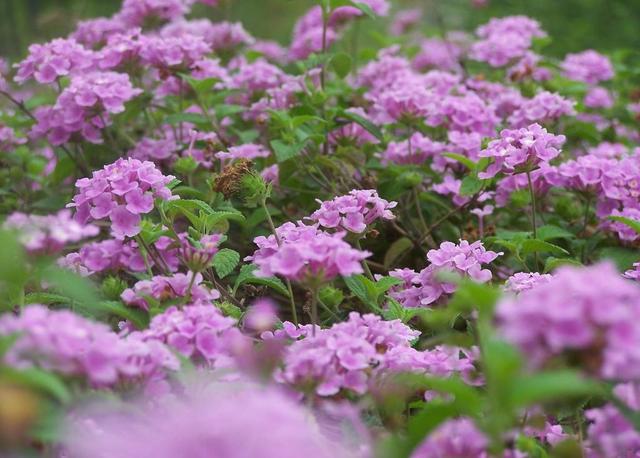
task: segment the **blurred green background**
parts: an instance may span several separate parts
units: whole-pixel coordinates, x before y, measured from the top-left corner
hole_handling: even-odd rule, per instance
[[[442,16],[447,28],[461,28],[469,30],[493,16],[501,16],[513,14],[526,14],[539,20],[554,40],[547,51],[557,56],[590,47],[605,51],[622,48],[640,50],[640,0],[488,0],[488,6],[483,8],[473,8],[470,0],[392,0],[395,10],[403,7],[422,6],[425,12],[425,23],[434,25],[437,11]],[[75,22],[81,18],[110,15],[119,8],[120,0],[0,0],[0,54],[13,58],[23,55],[28,44],[35,41],[44,41],[57,36],[63,36],[73,29]],[[257,37],[274,39],[286,43],[296,18],[313,4],[314,0],[225,0],[228,6],[215,10],[200,5],[197,12],[218,19],[241,20],[247,29]]]

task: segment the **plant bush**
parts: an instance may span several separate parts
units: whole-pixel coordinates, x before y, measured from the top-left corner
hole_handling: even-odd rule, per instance
[[[240,23],[214,22],[189,15],[195,0],[126,0],[114,16],[80,22],[70,36],[31,46],[25,59],[2,67],[0,203],[3,214],[0,259],[0,452],[5,456],[97,457],[232,457],[236,456],[385,457],[628,457],[640,454],[640,302],[638,241],[640,237],[640,64],[636,53],[577,50],[559,61],[544,52],[551,39],[536,20],[523,16],[495,17],[472,32],[450,31],[433,38],[422,35],[420,10],[396,10],[387,0],[323,0],[296,21],[288,48],[253,37]],[[364,41],[363,20],[389,28],[374,48]],[[199,1],[215,9],[216,0]]]

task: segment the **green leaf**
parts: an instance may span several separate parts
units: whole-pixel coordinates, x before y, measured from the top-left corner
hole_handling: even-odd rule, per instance
[[[351,292],[357,297],[366,305],[370,307],[376,313],[380,314],[382,310],[378,305],[378,301],[379,293],[375,283],[362,275],[354,275],[349,277],[343,277],[345,283]]]
[[[96,309],[129,321],[138,329],[145,329],[149,323],[149,316],[144,310],[135,308],[128,307],[117,301],[101,301],[96,304]]]
[[[191,123],[203,127],[211,127],[211,121],[205,116],[201,114],[195,113],[174,113],[166,116],[162,122],[163,124],[176,125],[182,123]]]
[[[375,20],[378,16],[376,14],[369,5],[360,2],[352,1],[353,5],[354,6],[361,11],[366,15]]]
[[[544,273],[548,273],[563,265],[582,266],[582,263],[574,259],[568,258],[561,258],[549,257],[545,260]]]
[[[383,263],[386,269],[388,270],[395,265],[396,261],[404,254],[414,246],[410,239],[406,237],[402,237],[393,242],[389,247],[385,254]]]
[[[338,52],[331,57],[330,64],[331,68],[335,71],[336,75],[341,78],[345,78],[350,73],[352,64],[352,59],[350,55],[344,52]]]
[[[476,163],[467,157],[463,155],[455,153],[443,153],[442,156],[444,156],[454,160],[461,163],[466,166],[469,170],[474,170],[476,167]]]
[[[277,162],[281,163],[298,156],[304,145],[303,143],[299,143],[292,145],[284,142],[280,140],[272,140],[270,144],[276,156]]]
[[[37,368],[32,368],[21,370],[14,369],[7,366],[0,367],[0,375],[1,377],[20,384],[25,385],[51,396],[62,403],[68,403],[71,399],[71,394],[62,380],[57,376],[53,374]]]
[[[637,249],[632,249],[621,247],[605,247],[598,251],[597,256],[598,260],[604,259],[608,259],[614,262],[619,271],[623,272],[624,271],[631,268],[634,262],[638,261],[639,254]]]
[[[245,284],[254,284],[266,286],[276,291],[285,297],[289,297],[289,293],[287,288],[281,280],[275,277],[255,277],[254,272],[257,268],[257,266],[250,264],[246,264],[241,267],[240,272],[235,282],[233,289],[233,293],[235,294],[239,287]]]
[[[347,110],[342,110],[339,112],[339,116],[347,119],[360,125],[361,126],[380,141],[384,143],[384,137],[382,132],[379,127],[378,127],[370,121],[362,116]]]
[[[595,382],[585,378],[575,371],[563,370],[562,371],[546,372],[534,374],[529,374],[515,379],[512,384],[511,397],[512,405],[517,407],[521,406],[523,407],[556,400],[563,400],[573,397],[582,397],[598,393],[600,389],[599,385]]]
[[[609,216],[608,219],[624,224],[632,229],[637,233],[640,234],[640,221],[635,220],[630,218],[619,216]]]
[[[232,272],[238,264],[240,260],[240,254],[236,251],[226,248],[224,248],[217,252],[213,259],[213,266],[217,273],[218,277],[222,279]]]
[[[545,241],[549,240],[558,239],[570,239],[575,238],[574,234],[560,227],[552,225],[545,225],[537,228],[537,235],[538,239]]]
[[[460,194],[463,196],[469,196],[473,195],[477,193],[482,189],[483,185],[483,181],[478,178],[474,175],[470,175],[463,178],[460,189]]]
[[[522,254],[526,255],[528,254],[537,252],[550,253],[557,256],[568,255],[570,253],[563,248],[545,241],[537,239],[529,239],[522,241],[520,246]]]
[[[42,272],[42,279],[63,295],[68,297],[74,304],[80,306],[82,309],[91,314],[96,311],[96,305],[100,300],[95,286],[89,279],[80,276],[70,271],[55,266],[51,266]]]

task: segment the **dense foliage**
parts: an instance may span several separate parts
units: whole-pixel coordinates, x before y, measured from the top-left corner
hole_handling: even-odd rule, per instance
[[[194,0],[125,0],[116,15],[80,22],[71,36],[29,46],[28,56],[1,69],[0,183],[2,220],[0,262],[0,453],[4,456],[99,457],[474,457],[631,457],[640,455],[640,252],[640,62],[634,53],[576,50],[559,60],[544,52],[551,39],[536,20],[520,15],[493,18],[472,32],[451,31],[426,38],[419,27],[427,11],[398,9],[385,0],[322,0],[297,20],[288,47],[255,38],[239,23],[215,22],[193,16]],[[360,41],[364,19],[389,28],[374,50]],[[198,8],[219,6],[216,0],[199,0]]]

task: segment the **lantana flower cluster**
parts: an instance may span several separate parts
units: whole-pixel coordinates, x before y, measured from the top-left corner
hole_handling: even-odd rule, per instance
[[[76,209],[76,219],[81,223],[108,218],[111,223],[111,231],[116,238],[133,237],[140,232],[141,215],[149,213],[154,209],[154,199],[169,200],[173,198],[171,191],[167,186],[175,177],[166,176],[151,162],[131,159],[120,159],[100,170],[93,172],[92,177],[79,179],[76,183],[79,193],[74,196],[73,201],[69,206]]]

